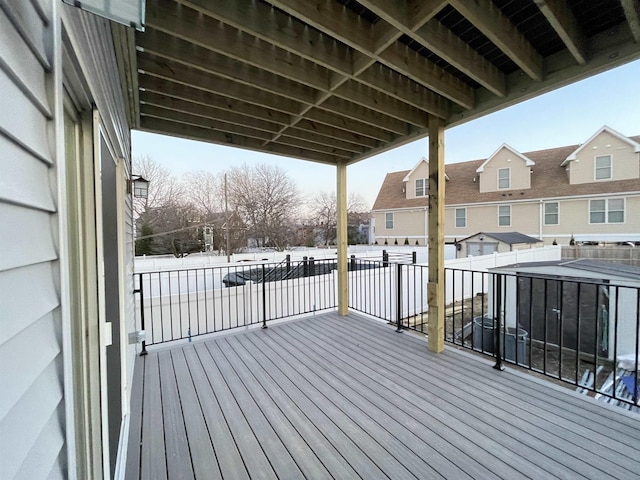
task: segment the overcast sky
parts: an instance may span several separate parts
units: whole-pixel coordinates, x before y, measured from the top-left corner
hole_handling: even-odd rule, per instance
[[[626,136],[640,135],[640,61],[634,62],[454,128],[445,131],[445,163],[449,163],[486,158],[505,142],[520,152],[524,152],[582,143],[605,124]],[[133,158],[147,154],[177,176],[189,171],[204,170],[219,173],[234,165],[267,163],[280,166],[293,178],[304,195],[311,198],[315,193],[335,191],[335,168],[331,166],[166,136],[134,131],[132,135],[132,148]],[[413,168],[422,156],[428,156],[428,139],[423,139],[352,165],[347,168],[348,191],[361,194],[371,208],[386,173]]]

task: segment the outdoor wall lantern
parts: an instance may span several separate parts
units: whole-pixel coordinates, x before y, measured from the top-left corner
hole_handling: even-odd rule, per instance
[[[141,176],[133,175],[131,181],[133,188],[133,193],[134,197],[141,198],[148,198],[148,187],[149,181]]]

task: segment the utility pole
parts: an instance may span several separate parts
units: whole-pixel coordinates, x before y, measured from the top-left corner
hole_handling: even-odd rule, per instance
[[[227,179],[227,175],[225,172],[224,177],[224,190],[225,204],[226,226],[226,240],[227,262],[231,264],[230,255],[230,235],[229,237],[230,229],[230,220],[228,208],[228,202]]]

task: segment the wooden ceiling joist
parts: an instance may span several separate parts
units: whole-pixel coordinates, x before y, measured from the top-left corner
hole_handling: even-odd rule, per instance
[[[533,79],[539,81],[543,80],[542,58],[535,49],[504,14],[489,0],[478,0],[474,1],[460,0],[450,0],[451,5],[477,28],[490,40],[507,55],[529,76]]]
[[[429,121],[441,117],[447,126],[456,125],[640,57],[640,26],[637,0],[590,0],[588,7],[580,0],[326,0],[146,0],[147,21],[145,31],[133,34],[124,28],[112,28],[123,89],[128,98],[125,103],[132,125],[145,130],[331,164],[351,163],[428,135]]]
[[[586,42],[581,32],[574,15],[569,8],[565,0],[535,0],[535,2],[558,35],[579,64],[585,64],[587,60]]]

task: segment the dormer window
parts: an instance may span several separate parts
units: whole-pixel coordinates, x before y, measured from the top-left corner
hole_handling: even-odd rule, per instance
[[[498,189],[509,189],[510,187],[510,168],[500,168],[497,170],[498,178]]]
[[[416,179],[415,182],[415,196],[418,197],[422,197],[427,195],[428,193],[428,186],[427,179]]]
[[[604,180],[612,178],[612,159],[611,155],[607,155],[603,156],[595,156],[595,180]]]

